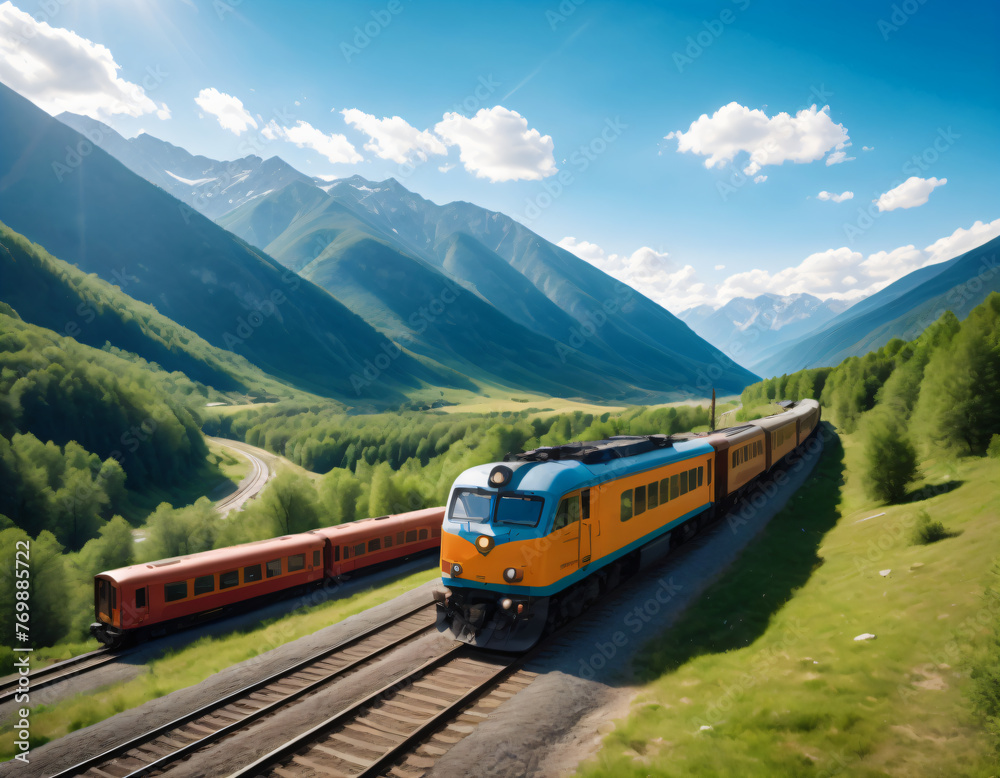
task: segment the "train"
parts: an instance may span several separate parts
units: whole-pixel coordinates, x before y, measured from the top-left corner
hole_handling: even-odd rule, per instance
[[[753,486],[814,434],[821,420],[818,402],[808,399],[786,404],[780,413],[731,428],[696,434],[625,436],[537,449],[508,456],[505,461],[466,469],[456,480],[450,492],[441,538],[442,591],[436,595],[439,629],[470,645],[504,651],[523,651],[533,646],[546,631],[581,613],[602,594],[739,502]]]
[[[241,607],[254,607],[272,598],[310,587],[317,587],[356,573],[372,571],[438,548],[440,544],[444,508],[432,508],[366,519],[260,541],[119,568],[94,576],[95,620],[89,632],[101,643],[113,650],[150,636],[158,636],[225,614]]]

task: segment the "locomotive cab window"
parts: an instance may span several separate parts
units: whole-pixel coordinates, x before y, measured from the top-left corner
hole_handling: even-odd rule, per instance
[[[633,515],[633,490],[625,490],[621,496],[620,517],[623,522],[631,519]]]
[[[474,489],[457,489],[454,494],[449,515],[451,519],[456,520],[476,522],[481,522],[489,520],[493,498],[490,492]]]
[[[219,574],[219,586],[220,590],[234,587],[239,585],[239,572],[235,570]]]
[[[243,568],[243,582],[246,583],[260,581],[262,577],[262,570],[260,564],[248,566]]]
[[[266,562],[266,577],[269,578],[280,576],[282,572],[282,566],[281,559],[277,559]]]
[[[301,570],[305,567],[305,554],[296,554],[288,557],[288,563],[287,568],[289,572]],[[335,547],[335,552],[339,551],[339,547]],[[339,554],[337,554],[338,558]]]
[[[137,608],[146,608],[147,598],[146,588],[144,587],[135,590],[135,604]]]
[[[503,494],[498,497],[495,519],[498,524],[505,524],[534,527],[538,524],[544,503],[543,498],[529,495]]]
[[[164,585],[164,598],[165,602],[171,602],[187,598],[187,581],[181,581],[183,582],[168,583]]]
[[[215,588],[215,582],[214,575],[208,575],[195,578],[194,583],[194,592],[195,596],[213,592]]]
[[[563,498],[560,502],[554,523],[553,530],[561,529],[580,519],[580,496],[574,495],[575,496]]]

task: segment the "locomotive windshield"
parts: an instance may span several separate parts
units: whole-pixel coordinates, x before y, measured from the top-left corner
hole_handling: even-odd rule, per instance
[[[533,527],[537,526],[541,513],[544,501],[541,497],[537,497],[525,495],[500,495],[496,510],[496,523]]]
[[[493,495],[488,492],[475,489],[460,489],[455,491],[452,502],[450,513],[450,518],[454,520],[477,522],[487,521],[490,517],[492,500]]]

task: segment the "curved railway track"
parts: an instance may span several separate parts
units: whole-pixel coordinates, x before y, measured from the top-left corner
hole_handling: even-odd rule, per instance
[[[417,668],[413,672],[341,711],[314,728],[294,738],[229,778],[265,777],[270,778],[368,778],[385,775],[403,778],[420,775],[489,715],[490,711],[531,683],[536,675],[522,670],[513,675],[529,655],[514,656],[472,649],[464,644],[458,644]]]
[[[70,678],[75,677],[118,660],[125,654],[114,653],[106,649],[99,649],[94,651],[43,667],[28,674],[29,689],[33,692]],[[0,704],[10,702],[18,692],[19,679],[16,675],[0,683]]]
[[[433,629],[435,625],[434,604],[425,604],[324,650],[286,669],[249,685],[60,772],[51,777],[90,776],[97,778],[135,778],[160,774],[184,758],[319,689],[350,671],[357,669],[393,649]]]
[[[249,446],[243,447],[223,438],[209,438],[210,440],[242,457],[250,460],[252,468],[250,474],[242,481],[234,493],[218,501],[215,506],[217,511],[223,515],[234,509],[240,508],[246,501],[256,496],[265,486],[270,476],[268,465],[251,451]]]

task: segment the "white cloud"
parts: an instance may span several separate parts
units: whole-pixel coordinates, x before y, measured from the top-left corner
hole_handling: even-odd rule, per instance
[[[854,197],[854,193],[850,191],[845,191],[839,195],[823,190],[817,196],[818,199],[824,201],[831,201],[837,203],[852,199]]]
[[[11,2],[4,2],[0,7],[0,81],[27,98],[52,115],[67,111],[105,120],[120,113],[134,117],[152,113],[163,119],[169,118],[171,112],[165,103],[156,104],[141,86],[118,77],[120,68],[109,49],[63,28],[53,27],[16,8]]]
[[[754,179],[754,183],[761,183],[767,180],[769,176],[765,175],[757,175]]]
[[[726,266],[725,264],[718,264],[714,266],[714,270],[719,271],[724,270]]]
[[[734,102],[720,108],[710,117],[704,114],[691,124],[688,130],[671,132],[664,138],[677,140],[678,152],[689,152],[707,157],[705,164],[706,168],[722,167],[740,154],[749,154],[749,160],[742,170],[748,175],[753,175],[766,165],[779,165],[785,162],[806,163],[820,160],[830,149],[837,149],[831,157],[841,154],[835,161],[845,161],[846,152],[840,151],[850,145],[848,131],[843,125],[834,123],[830,118],[828,105],[818,111],[816,106],[797,112],[794,117],[782,112],[770,118],[763,110],[753,110]]]
[[[757,269],[732,275],[716,288],[715,304],[723,304],[736,296],[752,297],[768,292],[783,294],[806,292],[824,299],[852,300],[871,295],[915,270],[942,262],[964,253],[1000,235],[1000,218],[990,223],[976,222],[968,229],[961,228],[921,250],[912,245],[902,246],[889,251],[879,251],[865,258],[861,253],[845,247],[812,254],[797,265],[773,272]]]
[[[631,287],[671,311],[678,311],[707,302],[706,285],[698,280],[694,267],[690,265],[680,266],[672,261],[666,253],[658,252],[648,247],[641,247],[630,255],[607,254],[599,245],[586,241],[579,241],[572,237],[565,237],[556,244],[573,253],[614,278]]]
[[[446,173],[455,167],[455,164],[451,163],[447,163],[438,167],[438,170],[443,173]]]
[[[359,163],[364,159],[343,134],[325,134],[305,121],[299,120],[295,126],[288,128],[280,126],[273,120],[262,129],[263,136],[270,140],[282,139],[292,143],[299,147],[312,149],[328,159],[332,163]]]
[[[369,140],[363,147],[383,159],[388,159],[401,164],[411,159],[426,161],[429,155],[447,155],[447,148],[441,140],[428,130],[420,131],[398,116],[379,119],[358,109],[346,109],[341,112],[346,123],[354,127],[368,136]]]
[[[245,109],[241,100],[234,96],[221,92],[214,88],[207,88],[201,90],[195,100],[196,104],[205,112],[216,117],[221,127],[232,132],[238,136],[250,127],[257,129],[258,125],[249,112]]]
[[[472,119],[453,112],[445,113],[442,120],[435,127],[435,132],[449,145],[457,145],[460,150],[460,158],[466,169],[478,178],[487,178],[492,182],[516,180],[540,180],[557,172],[553,155],[553,141],[550,135],[541,135],[537,129],[529,129],[527,120],[518,113],[498,105],[490,109],[480,109]]]
[[[947,178],[939,179],[935,177],[924,179],[916,176],[912,176],[900,185],[883,194],[875,201],[879,211],[892,211],[900,208],[905,209],[920,206],[928,202],[929,197],[934,188],[947,184]]]
[[[871,146],[862,146],[862,151],[867,152],[873,151],[875,147]]]
[[[826,166],[829,166],[849,161],[853,161],[857,158],[847,156],[847,152],[842,149],[853,145],[849,142],[845,142],[837,145],[836,150],[829,155],[825,162]]]

